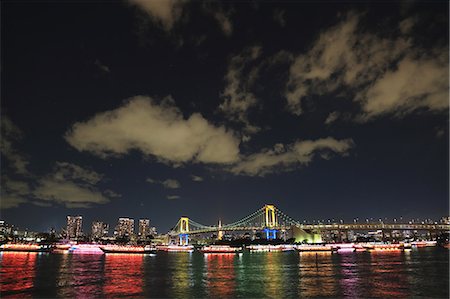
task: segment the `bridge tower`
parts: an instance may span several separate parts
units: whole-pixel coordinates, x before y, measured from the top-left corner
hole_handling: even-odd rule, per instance
[[[265,218],[265,226],[271,228],[278,225],[277,224],[275,213],[275,209],[274,205],[266,205],[264,206]]]
[[[221,230],[222,226],[221,220],[219,220],[218,225],[218,234],[217,236],[218,240],[222,240],[223,236],[223,231]]]
[[[275,212],[275,206],[273,205],[266,205],[264,206],[265,226],[266,227],[264,230],[266,233],[266,237],[268,240],[272,239],[276,239],[277,230],[274,228],[278,225]]]
[[[179,221],[179,245],[188,245],[189,239],[189,218],[187,217],[181,217]]]

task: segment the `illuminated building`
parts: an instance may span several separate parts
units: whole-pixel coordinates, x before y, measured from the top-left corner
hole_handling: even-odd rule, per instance
[[[134,231],[134,220],[135,219],[122,217],[118,219],[118,223],[117,225],[114,233],[116,237],[130,236],[133,235]]]
[[[151,234],[150,227],[150,220],[148,219],[140,219],[139,222],[139,236],[140,238],[144,238]]]
[[[82,236],[82,216],[67,216],[67,237],[70,239],[76,239]]]
[[[95,239],[99,239],[103,237],[107,237],[108,235],[109,229],[109,225],[100,221],[95,221],[93,222],[92,223],[92,238]]]
[[[150,227],[150,235],[155,236],[157,235],[157,232],[156,227],[152,226],[154,227]]]

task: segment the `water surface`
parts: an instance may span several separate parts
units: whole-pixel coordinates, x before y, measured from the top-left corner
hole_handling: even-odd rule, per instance
[[[369,297],[428,297],[449,298],[449,250],[441,248],[423,248],[404,252],[362,253],[349,253],[345,254],[280,252],[246,253],[240,255],[188,253],[168,253],[162,252],[155,255],[137,255],[117,254],[97,255],[75,254],[24,253],[0,252],[0,288],[2,298],[57,297],[84,298],[88,297],[177,298],[249,298],[346,297],[354,298]]]

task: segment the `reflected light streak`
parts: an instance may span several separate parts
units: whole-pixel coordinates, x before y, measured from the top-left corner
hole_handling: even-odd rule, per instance
[[[0,262],[1,268],[0,275],[0,291],[3,295],[10,294],[19,294],[33,288],[34,284],[35,268],[36,256],[41,253],[30,252],[0,252]],[[21,295],[19,296],[22,298],[25,296]]]
[[[372,292],[367,296],[374,297],[382,297],[386,298],[399,297],[408,297],[409,291],[409,287],[408,274],[405,268],[405,263],[404,261],[405,257],[402,251],[387,251],[383,252],[375,251],[370,254],[371,260],[370,269],[371,271],[368,289]]]
[[[358,294],[358,290],[362,290],[358,288],[359,284],[359,275],[357,265],[357,254],[346,254],[341,257],[341,261],[340,266],[342,278],[339,281],[345,297],[346,296],[353,298],[362,297],[366,294]]]
[[[235,254],[223,253],[225,254],[217,253],[215,254],[205,254],[205,257],[207,265],[207,292],[211,298],[229,298],[235,297],[236,281],[234,265]]]
[[[144,256],[139,254],[138,255],[132,254],[107,254],[105,257],[105,280],[103,290],[105,297],[116,297],[122,294],[128,294],[128,296],[137,297],[142,297],[143,289],[143,279],[144,275],[143,268],[143,262]]]
[[[337,288],[335,274],[335,269],[332,258],[333,254],[330,252],[300,252],[299,273],[299,297],[331,297],[336,296]]]
[[[100,255],[82,255],[62,254],[62,263],[58,278],[59,296],[64,297],[76,297],[80,298],[102,296],[101,284],[103,279],[103,257]]]
[[[183,252],[169,252],[168,254],[169,258],[173,259],[174,268],[172,277],[172,281],[173,287],[172,286],[173,295],[170,297],[186,297],[186,294],[189,294],[190,288],[193,282],[192,273],[192,263],[191,265],[192,257],[192,253],[187,254]]]

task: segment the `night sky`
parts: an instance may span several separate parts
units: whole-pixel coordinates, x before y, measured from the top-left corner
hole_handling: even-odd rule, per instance
[[[389,2],[246,2],[152,1],[132,0],[120,2],[75,3],[2,1],[1,18],[1,134],[1,219],[23,228],[46,231],[53,226],[58,229],[64,226],[67,215],[83,215],[84,231],[90,232],[90,222],[97,219],[115,226],[118,217],[149,218],[160,232],[168,231],[183,214],[205,225],[215,225],[220,217],[224,223],[240,219],[270,202],[296,220],[385,218],[438,218],[448,215],[449,181],[449,93],[449,32],[448,3],[444,1],[393,3]]]

